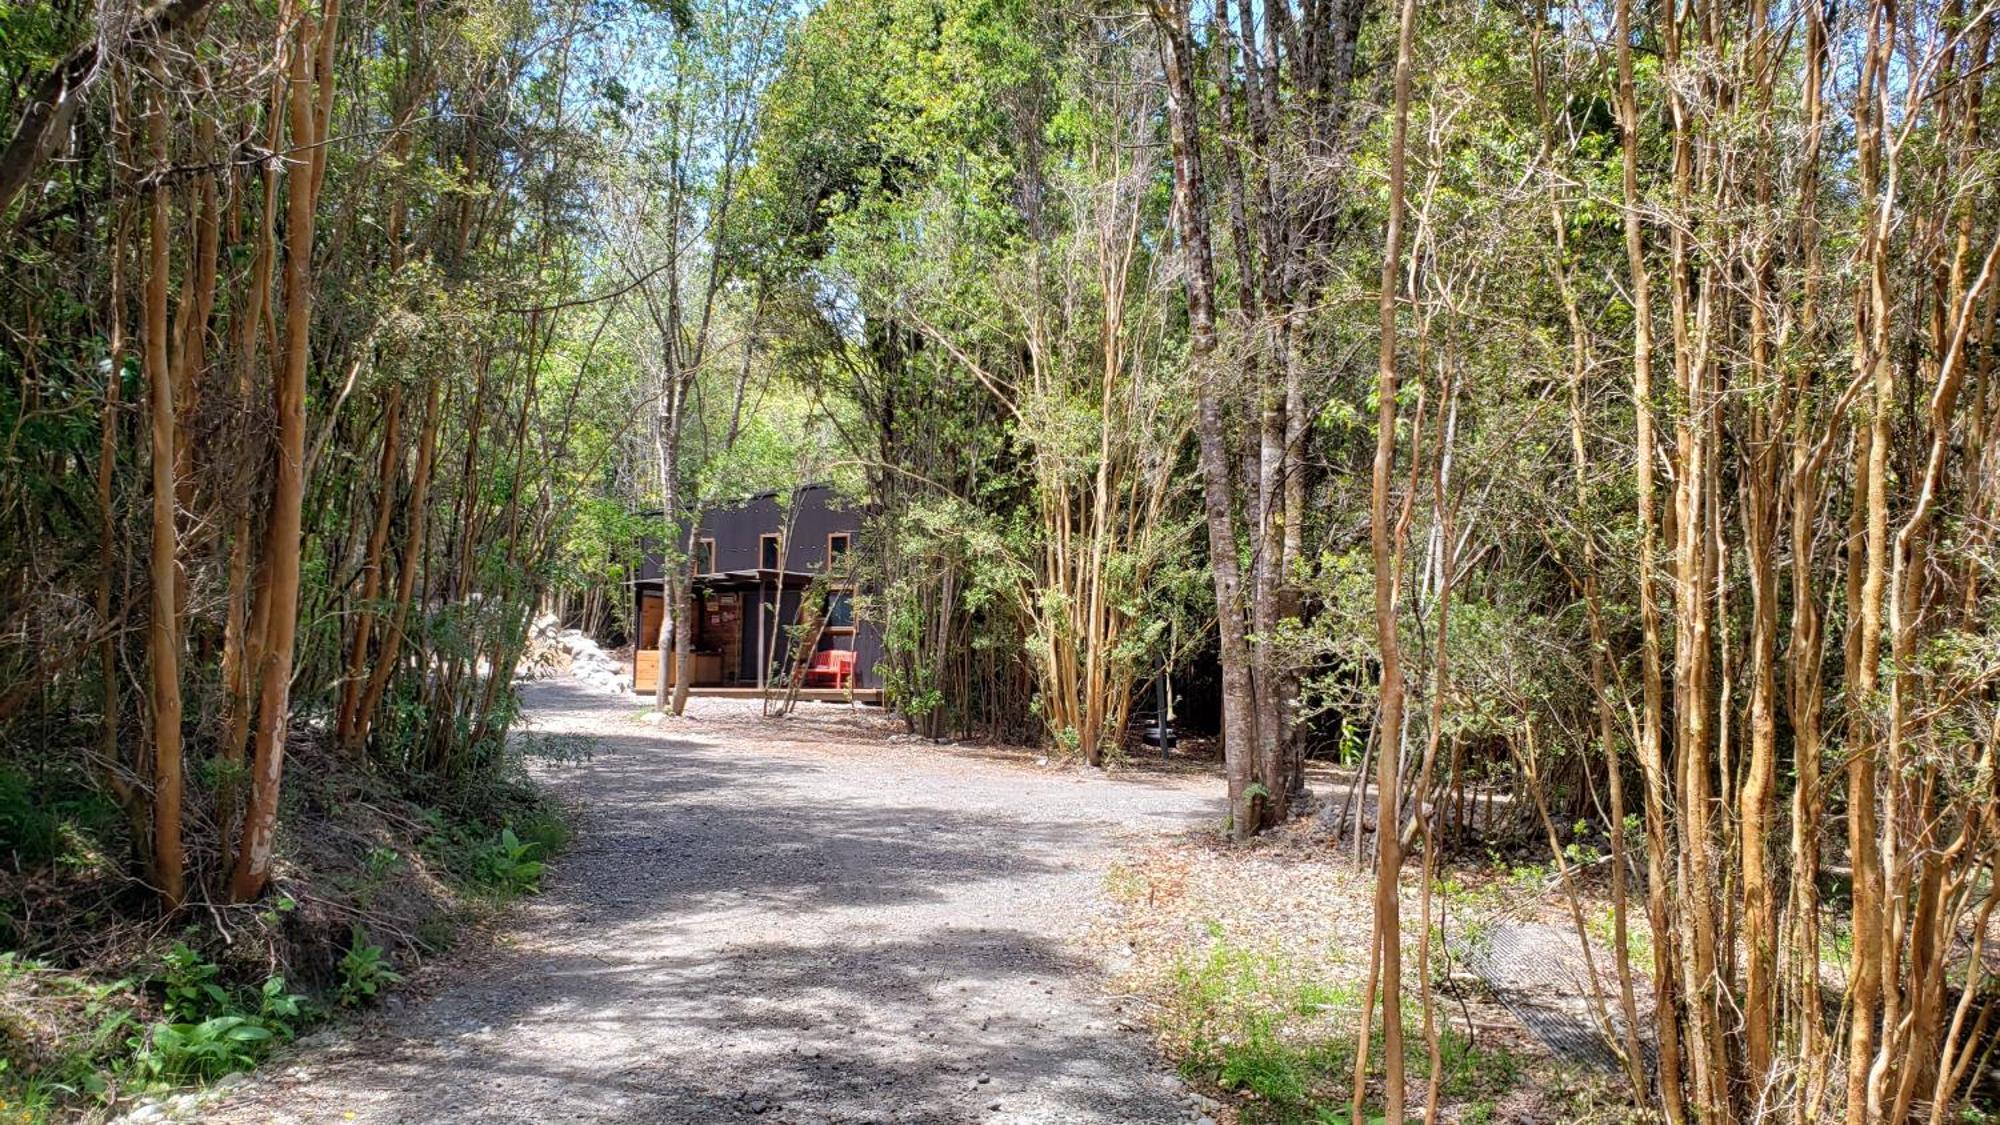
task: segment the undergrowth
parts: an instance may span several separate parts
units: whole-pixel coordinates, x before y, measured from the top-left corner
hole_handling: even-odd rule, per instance
[[[451,946],[465,925],[500,904],[538,890],[546,860],[567,845],[571,834],[564,811],[528,780],[524,755],[570,764],[590,756],[587,744],[521,741],[506,761],[472,779],[450,784],[358,771],[338,756],[300,747],[291,757],[277,877],[263,902],[247,905],[202,904],[162,920],[149,892],[123,875],[132,846],[117,807],[99,794],[91,777],[0,766],[0,850],[14,861],[0,876],[0,963],[0,1125],[32,1125],[113,1111],[144,1094],[209,1081],[256,1066],[270,1051],[341,1012],[375,1004],[414,964]]]
[[[1172,966],[1160,1031],[1187,1078],[1237,1095],[1242,1101],[1242,1120],[1249,1125],[1309,1125],[1347,1121],[1361,999],[1356,985],[1314,977],[1274,950],[1257,949],[1231,941],[1219,925],[1210,924],[1208,945],[1200,953],[1179,955]],[[1520,1062],[1508,1052],[1480,1047],[1458,1030],[1440,1027],[1441,1095],[1476,1121],[1479,1110],[1513,1085],[1521,1073]],[[1429,1059],[1420,1023],[1410,1022],[1404,1034],[1406,1064],[1412,1079],[1429,1080]],[[1371,1039],[1370,1057],[1380,1059],[1383,1040],[1378,1029]]]

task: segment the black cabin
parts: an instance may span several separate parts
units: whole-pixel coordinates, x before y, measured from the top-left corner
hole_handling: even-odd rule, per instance
[[[878,701],[882,684],[876,667],[883,651],[880,627],[855,615],[853,582],[846,580],[848,563],[861,535],[864,511],[843,501],[827,484],[811,484],[792,491],[788,507],[779,492],[766,493],[702,512],[694,539],[689,688],[755,690],[783,677],[793,658],[794,641],[785,630],[800,621],[801,600],[817,579],[825,600],[825,627],[818,641],[805,687]],[[636,634],[633,689],[650,695],[657,681],[664,584],[661,539],[655,535],[642,542],[643,555],[633,583]],[[670,668],[670,683],[679,670]]]

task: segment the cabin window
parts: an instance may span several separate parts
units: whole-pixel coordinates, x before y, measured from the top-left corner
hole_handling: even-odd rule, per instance
[[[829,593],[826,608],[826,627],[828,632],[838,634],[851,633],[854,629],[854,617],[853,594],[852,590],[835,590]]]
[[[850,533],[838,532],[827,535],[826,569],[829,574],[845,574],[847,561],[850,544]]]
[[[760,537],[760,568],[767,570],[779,570],[780,558],[781,535],[777,533],[766,533]]]
[[[700,539],[696,544],[693,561],[694,574],[705,575],[716,573],[716,541],[711,538]]]

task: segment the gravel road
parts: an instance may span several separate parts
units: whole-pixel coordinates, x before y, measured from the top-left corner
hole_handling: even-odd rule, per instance
[[[791,721],[761,720],[752,702],[695,700],[687,718],[644,724],[637,701],[554,680],[525,688],[533,730],[595,735],[598,749],[588,764],[545,771],[584,811],[578,843],[553,865],[545,892],[511,912],[496,943],[449,970],[431,997],[280,1058],[203,1115],[219,1122],[430,1122],[1161,1123],[1199,1119],[1184,1089],[1103,989],[1105,970],[1078,939],[1102,905],[1103,874],[1123,846],[1221,817],[1219,785],[1206,779],[1091,774],[1043,768],[1020,756],[888,741],[893,727],[872,712],[809,704]]]

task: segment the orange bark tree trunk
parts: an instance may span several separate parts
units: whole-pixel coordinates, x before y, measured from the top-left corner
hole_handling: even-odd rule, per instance
[[[258,678],[259,694],[250,796],[230,890],[232,899],[246,902],[259,896],[269,878],[289,716],[289,694],[298,611],[305,432],[304,402],[311,328],[311,262],[314,240],[316,178],[309,158],[320,142],[312,92],[315,22],[301,18],[295,30],[289,63],[289,132],[294,154],[309,162],[291,166],[287,179],[284,359],[274,381],[278,434],[275,478],[265,539],[266,568],[258,599],[268,616]],[[330,3],[317,30],[324,59],[337,29],[337,9]],[[331,73],[317,75],[320,83],[331,84]]]

